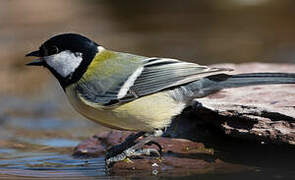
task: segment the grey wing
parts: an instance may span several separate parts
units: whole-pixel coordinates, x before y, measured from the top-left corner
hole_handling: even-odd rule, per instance
[[[161,58],[149,58],[144,60],[144,64],[143,69],[140,75],[138,75],[136,79],[130,87],[125,96],[121,98],[121,101],[129,101],[136,98],[157,92],[167,89],[180,86],[191,82],[196,81],[204,77],[211,75],[219,74],[226,71],[231,71],[231,69],[219,68],[210,68],[206,66],[202,66],[197,64],[180,61],[175,59]]]
[[[129,77],[133,75],[133,73],[138,72],[137,69],[142,67],[142,59],[147,59],[146,57],[136,56],[131,54],[123,53],[116,53],[117,55],[106,61],[100,65],[100,68],[105,70],[103,71],[94,71],[91,75],[86,78],[82,77],[80,81],[76,85],[75,89],[79,96],[85,100],[85,101],[100,105],[111,105],[119,103],[118,95],[122,88],[125,82],[128,81]]]
[[[98,79],[94,79],[86,81],[82,80],[76,87],[76,91],[79,92],[79,96],[81,96],[81,97],[89,102],[105,105],[109,105],[118,103],[119,101],[117,97],[120,88],[127,79],[122,76],[115,76],[108,79],[112,79],[114,80],[109,80],[101,79],[103,80]]]

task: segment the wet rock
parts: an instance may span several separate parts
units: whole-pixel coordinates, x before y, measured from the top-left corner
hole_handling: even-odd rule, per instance
[[[116,175],[130,175],[130,173],[156,175],[159,173],[169,173],[169,175],[179,175],[178,172],[184,175],[187,175],[191,173],[202,173],[219,170],[225,171],[230,169],[231,172],[248,169],[248,167],[226,163],[214,156],[214,150],[206,147],[201,143],[190,141],[192,140],[173,138],[160,137],[155,140],[162,146],[163,150],[162,157],[148,157],[146,156],[136,157],[115,163],[110,172]],[[126,137],[130,134],[130,132],[114,131],[109,131],[100,133],[84,141],[74,149],[74,156],[79,157],[95,157],[104,155],[108,148],[119,143],[123,142]],[[153,145],[148,147],[157,148],[157,147]]]
[[[287,168],[295,161],[295,157],[293,156],[294,148],[283,146],[276,146],[268,144],[255,143],[236,139],[231,139],[227,136],[216,133],[214,139],[207,138],[207,139],[200,138],[199,140],[204,142],[197,142],[185,139],[175,138],[160,137],[155,140],[157,142],[163,147],[163,152],[161,157],[149,157],[147,156],[133,157],[120,162],[115,163],[114,166],[108,171],[113,175],[141,176],[146,175],[165,175],[174,176],[209,173],[231,173],[245,171],[253,171],[256,167]],[[74,149],[74,157],[103,157],[108,148],[122,142],[131,132],[113,131],[100,133],[84,141]],[[157,148],[154,144],[152,148]],[[200,131],[201,133],[205,131]]]
[[[106,153],[107,149],[115,145],[123,142],[126,137],[130,134],[132,133],[128,132],[121,132],[120,130],[120,133],[116,131],[107,131],[103,132],[93,136],[82,142],[79,145],[75,147],[73,155],[77,157],[95,157],[104,155]]]
[[[104,155],[106,152],[106,148],[104,144],[95,136],[93,136],[79,144],[74,150],[74,154],[72,154],[76,157],[96,157],[100,155]]]
[[[74,150],[74,156],[87,156],[94,157],[104,155],[108,148],[123,142],[127,136],[131,134],[131,132],[123,131],[107,131],[95,135],[80,143]],[[213,149],[209,149],[205,148],[204,144],[185,139],[158,137],[157,140],[158,143],[161,144],[163,153],[173,153],[175,154],[180,153],[184,155],[187,154],[196,153],[209,154],[207,155],[214,154]],[[152,148],[158,148],[154,145],[148,146]]]

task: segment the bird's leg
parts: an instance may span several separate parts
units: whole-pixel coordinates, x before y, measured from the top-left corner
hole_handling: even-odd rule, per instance
[[[131,147],[136,144],[136,139],[137,139],[145,134],[145,132],[141,132],[143,131],[139,132],[135,134],[133,134],[133,133],[128,136],[125,140],[125,141],[120,144],[112,146],[111,148],[107,150],[106,159],[110,159],[108,158],[113,157],[117,155],[122,153],[125,150]]]
[[[106,158],[106,165],[107,167],[111,167],[115,162],[121,161],[128,157],[144,155],[155,155],[160,156],[162,148],[159,144],[153,141],[154,138],[162,135],[163,132],[160,130],[158,130],[153,133],[148,133],[140,132],[134,135],[130,136],[128,136],[124,142],[111,148],[107,153]],[[143,146],[147,144],[148,145],[156,144],[159,148],[160,152],[158,150],[150,148],[144,149]],[[137,139],[145,134],[145,137],[138,141],[134,141]]]

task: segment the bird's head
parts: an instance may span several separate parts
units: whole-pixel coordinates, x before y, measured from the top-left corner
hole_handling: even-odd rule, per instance
[[[69,33],[61,34],[52,37],[43,43],[41,45],[38,50],[27,54],[26,56],[33,56],[38,58],[31,62],[26,65],[33,66],[43,66],[49,69],[59,81],[63,88],[75,82],[80,79],[93,59],[100,49],[98,44],[91,40],[86,37],[79,34]]]

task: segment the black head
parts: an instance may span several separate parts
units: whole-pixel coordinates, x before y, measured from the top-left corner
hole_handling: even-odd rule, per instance
[[[98,44],[91,40],[86,37],[79,34],[70,33],[60,34],[52,37],[41,45],[38,50],[30,53],[25,56],[32,56],[39,57],[37,60],[27,64],[31,66],[43,66],[48,68],[54,75],[59,81],[63,88],[79,80],[87,69],[88,66],[92,61],[98,51]]]

